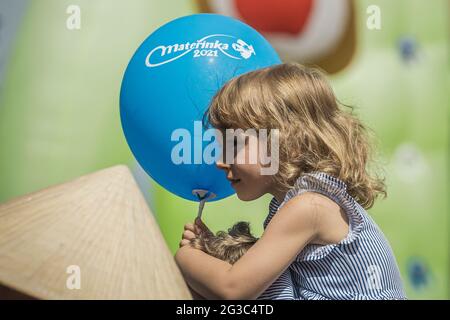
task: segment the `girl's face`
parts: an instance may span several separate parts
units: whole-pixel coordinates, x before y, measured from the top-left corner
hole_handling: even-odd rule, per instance
[[[238,137],[230,137],[234,139],[233,143],[228,143],[224,141],[222,149],[223,161],[215,162],[218,168],[225,171],[226,176],[237,195],[240,200],[247,201],[254,200],[271,191],[272,183],[271,175],[262,175],[261,172],[262,165],[260,159],[258,138],[247,136],[241,140],[244,143],[238,143]],[[234,150],[228,151],[233,153],[233,163],[226,163],[226,146],[234,145]]]

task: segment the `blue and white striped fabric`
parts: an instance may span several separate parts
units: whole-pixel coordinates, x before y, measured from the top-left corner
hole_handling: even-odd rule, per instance
[[[346,238],[337,244],[325,245],[307,245],[297,256],[292,264],[285,271],[258,299],[268,299],[272,300],[289,299],[295,300],[350,299],[406,299],[401,278],[393,252],[387,240],[380,229],[366,211],[347,192],[347,187],[344,182],[332,176],[322,172],[305,173],[297,180],[293,188],[288,191],[281,205],[274,197],[269,205],[269,214],[264,222],[264,229],[276,213],[285,203],[297,195],[307,192],[315,192],[325,195],[340,205],[348,216],[349,220],[349,232]]]

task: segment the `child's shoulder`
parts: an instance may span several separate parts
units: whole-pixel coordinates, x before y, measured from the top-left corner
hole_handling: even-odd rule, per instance
[[[279,207],[278,211],[274,216],[272,220],[279,221],[284,221],[283,225],[288,225],[293,227],[298,226],[306,227],[308,226],[315,227],[318,219],[325,207],[330,207],[330,205],[321,195],[314,192],[306,192],[295,196],[286,201]]]
[[[345,211],[334,201],[327,196],[317,192],[308,191],[293,197],[286,202],[280,210],[280,217],[285,219],[294,226],[304,227],[305,224],[314,229],[315,236],[311,243],[324,245],[337,243],[346,238],[349,230],[348,217]]]
[[[289,202],[290,204],[296,206],[300,206],[305,209],[327,210],[340,209],[339,205],[328,196],[323,194],[319,192],[311,191],[306,191],[294,196],[286,202],[286,206]]]
[[[285,212],[287,210],[303,214],[307,214],[314,215],[333,212],[334,211],[340,211],[341,209],[339,205],[329,197],[325,195],[318,192],[311,191],[307,191],[296,195],[292,197],[284,203],[284,205],[280,208],[280,212],[283,208]]]

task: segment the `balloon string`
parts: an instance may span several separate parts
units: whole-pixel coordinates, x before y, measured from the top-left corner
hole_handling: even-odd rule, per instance
[[[205,201],[206,203],[206,198],[201,200],[200,201],[198,211],[197,217],[200,219],[201,219],[202,214],[204,207]]]
[[[210,196],[208,192],[206,193],[202,196],[197,192],[196,194],[199,200],[200,200],[199,205],[197,217],[200,219],[201,219],[202,214],[204,207],[206,201],[209,197]]]
[[[201,189],[195,189],[191,191],[195,195],[196,195],[200,202],[199,201],[199,205],[197,217],[200,219],[201,219],[202,214],[204,207],[205,204],[207,200],[215,198],[217,196],[212,192],[207,190]]]

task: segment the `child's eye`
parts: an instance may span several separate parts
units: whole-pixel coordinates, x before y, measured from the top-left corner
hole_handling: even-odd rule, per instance
[[[241,140],[242,138],[243,137],[233,136],[233,155],[236,156],[240,150],[241,149],[245,147],[248,143],[248,138],[249,137],[245,136],[243,141]],[[229,143],[224,143],[223,148],[223,154],[225,155],[227,151],[227,147],[228,145],[231,150],[231,145],[227,144]],[[231,136],[229,141],[231,142]]]
[[[249,137],[247,136],[245,136],[243,142],[244,145],[247,145],[249,140]],[[234,137],[234,145],[237,146],[238,142],[238,137]]]
[[[234,149],[234,153],[235,157],[238,151],[237,149],[238,147],[238,142],[237,137],[234,137],[234,146],[233,151]]]
[[[238,152],[248,144],[249,138],[248,136],[244,136],[246,137],[241,138],[243,137],[237,138],[239,137],[234,137],[234,155],[236,156]]]

